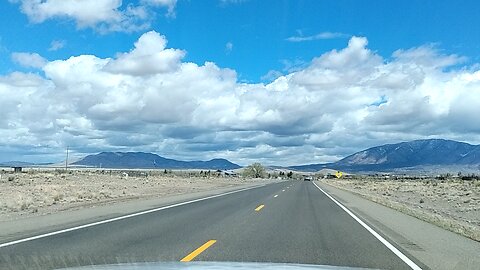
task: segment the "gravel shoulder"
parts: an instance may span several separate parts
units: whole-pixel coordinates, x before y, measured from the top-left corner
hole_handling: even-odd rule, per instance
[[[375,202],[394,209],[427,222],[434,224],[440,227],[477,241],[480,241],[480,181],[476,180],[458,180],[419,179],[415,180],[383,179],[365,177],[361,177],[357,179],[323,179],[322,182],[340,189],[354,193]]]

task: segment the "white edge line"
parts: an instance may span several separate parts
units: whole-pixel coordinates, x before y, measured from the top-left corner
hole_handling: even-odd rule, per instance
[[[209,196],[201,198],[183,202],[152,209],[134,213],[109,219],[99,221],[69,228],[47,233],[25,238],[1,244],[0,243],[0,248],[1,248],[21,243],[38,239],[60,234],[77,230],[94,226],[112,222],[137,216],[155,212],[163,210],[193,203],[210,199],[224,196],[248,190],[265,186],[266,184],[258,186],[250,187],[219,194]]]
[[[341,208],[361,225],[368,231],[383,244],[397,256],[408,265],[411,269],[418,270],[422,270],[422,268],[421,268],[410,259],[394,246],[359,218],[348,209],[321,188],[314,182],[312,183],[329,198],[334,202]]]

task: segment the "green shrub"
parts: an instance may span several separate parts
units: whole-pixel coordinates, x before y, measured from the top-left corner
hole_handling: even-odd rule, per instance
[[[244,177],[260,178],[264,178],[266,174],[266,171],[264,167],[259,163],[254,163],[244,168],[242,173]]]

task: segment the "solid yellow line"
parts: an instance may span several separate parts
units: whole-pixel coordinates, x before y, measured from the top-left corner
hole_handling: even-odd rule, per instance
[[[257,212],[261,210],[264,206],[263,204],[261,205],[259,205],[256,209],[255,207],[255,211],[257,211]]]
[[[215,243],[217,241],[215,240],[210,240],[192,252],[182,259],[181,258],[181,262],[188,262],[192,260]]]

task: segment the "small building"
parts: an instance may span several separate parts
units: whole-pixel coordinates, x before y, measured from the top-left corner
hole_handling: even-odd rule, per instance
[[[22,171],[22,167],[20,167],[14,166],[16,167],[12,167],[14,171],[14,173],[21,173]]]

